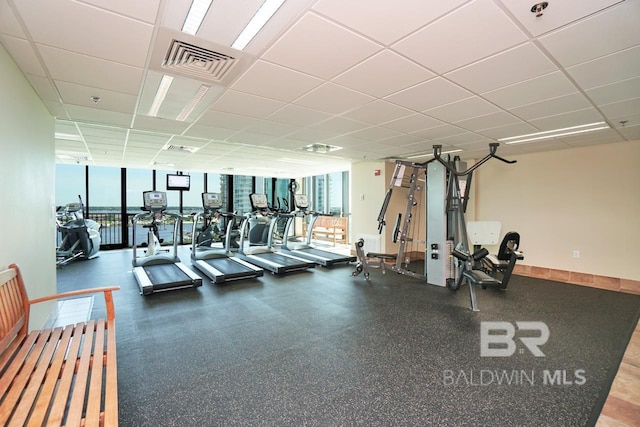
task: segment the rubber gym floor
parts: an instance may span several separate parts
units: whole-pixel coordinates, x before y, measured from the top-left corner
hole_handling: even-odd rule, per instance
[[[319,268],[278,277],[267,273],[263,278],[217,286],[205,281],[202,287],[142,296],[131,272],[131,251],[105,251],[95,260],[78,262],[58,270],[58,291],[111,284],[122,286],[115,295],[118,366],[119,416],[121,426],[583,426],[596,423],[625,349],[640,315],[640,296],[626,294],[518,276],[513,277],[506,292],[477,289],[479,313],[470,312],[467,286],[456,292],[393,273],[372,272],[370,284],[362,276],[352,277],[353,265]],[[508,322],[515,329],[513,355],[499,357],[481,357],[481,323],[491,321]],[[535,357],[523,342],[541,333],[517,329],[517,321],[543,322],[551,332],[547,341],[538,347],[545,356]],[[104,316],[104,303],[96,297],[92,315]],[[188,248],[179,248],[182,261],[190,266]]]

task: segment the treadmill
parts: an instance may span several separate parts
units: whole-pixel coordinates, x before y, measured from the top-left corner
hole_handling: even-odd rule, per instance
[[[167,205],[166,192],[154,191],[143,192],[144,212],[135,215],[132,220],[133,228],[132,236],[133,254],[133,273],[139,286],[142,295],[148,295],[156,292],[202,286],[202,278],[181,263],[177,255],[178,235],[178,229],[182,219],[181,215],[165,212]],[[166,217],[174,218],[173,241],[173,255],[161,248],[158,236],[158,224]],[[149,222],[142,227],[148,228],[148,238],[145,256],[138,256],[136,241],[136,231],[138,222]]]
[[[294,271],[304,270],[315,267],[315,263],[305,259],[290,254],[274,251],[272,247],[274,230],[278,217],[287,217],[291,215],[273,212],[268,205],[266,195],[262,194],[251,194],[250,197],[253,213],[246,215],[241,227],[238,254],[243,260],[267,270],[275,274],[282,274]],[[249,236],[249,243],[245,244],[245,235]]]
[[[212,283],[219,284],[230,281],[256,278],[263,275],[264,270],[238,258],[233,256],[230,251],[231,245],[231,235],[236,215],[232,213],[225,213],[218,211],[222,206],[222,201],[219,193],[202,193],[202,199],[204,212],[195,215],[192,239],[191,264],[211,279]],[[219,241],[221,233],[219,222],[223,217],[227,220],[226,231],[224,235],[224,247],[218,248],[211,246]],[[201,228],[197,227],[201,223]]]
[[[304,194],[294,194],[294,201],[296,210],[292,211],[292,217],[289,218],[285,227],[283,243],[280,249],[294,255],[314,262],[319,265],[326,267],[341,263],[348,263],[355,262],[357,257],[349,255],[343,255],[319,249],[311,245],[311,241],[313,226],[319,215],[320,214],[309,210],[308,197]],[[303,217],[310,214],[311,218],[308,228],[305,243],[295,242],[289,242],[288,239],[290,228],[294,221],[295,217],[299,216]]]

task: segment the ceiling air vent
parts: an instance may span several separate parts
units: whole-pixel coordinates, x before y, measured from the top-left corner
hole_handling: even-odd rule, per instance
[[[335,146],[324,144],[317,143],[315,144],[311,144],[304,147],[303,146],[303,150],[310,152],[319,153],[327,153],[335,151],[342,149],[342,147]]]
[[[197,151],[198,147],[185,146],[179,145],[168,145],[163,148],[163,149],[169,151],[176,151],[188,153],[193,153]]]
[[[249,65],[253,57],[245,52],[179,31],[161,26],[154,44],[149,65],[150,69],[159,73],[190,78],[202,82],[224,86],[230,85]]]
[[[184,74],[189,74],[199,79],[218,82],[222,81],[226,75],[233,67],[237,62],[236,58],[225,54],[194,45],[186,42],[173,39],[170,45],[161,68],[171,71],[178,71]]]

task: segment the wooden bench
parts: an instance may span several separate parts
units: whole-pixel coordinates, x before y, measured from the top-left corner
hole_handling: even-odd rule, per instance
[[[312,239],[319,240],[332,241],[334,246],[338,243],[348,244],[348,217],[324,216],[319,216],[314,225],[312,232]]]
[[[106,287],[75,291],[29,300],[19,268],[14,263],[0,274],[0,426],[103,426],[110,427],[118,425],[117,379],[115,327],[115,317],[112,292],[120,287]],[[106,302],[107,318],[48,329],[28,331],[30,306],[37,303],[85,295],[92,293],[103,293]]]

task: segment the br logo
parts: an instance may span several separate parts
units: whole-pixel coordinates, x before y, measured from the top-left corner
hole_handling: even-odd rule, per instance
[[[544,353],[538,348],[543,345],[548,341],[550,334],[549,328],[544,322],[536,321],[518,321],[513,323],[504,321],[481,321],[480,353],[481,357],[511,357],[517,350],[516,339],[522,343],[530,353],[536,357],[545,357]],[[516,334],[520,335],[520,331],[538,331],[537,335],[532,336],[530,332],[523,336],[516,337]]]

